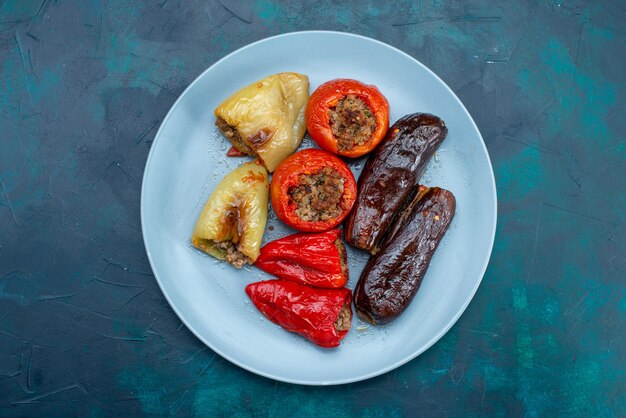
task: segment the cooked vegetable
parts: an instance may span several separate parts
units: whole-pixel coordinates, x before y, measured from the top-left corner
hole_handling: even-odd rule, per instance
[[[306,108],[305,116],[307,129],[311,136],[320,147],[332,153],[348,157],[359,157],[373,150],[385,135],[389,122],[389,105],[386,99],[374,85],[367,85],[356,80],[348,79],[335,79],[320,85],[311,96]]]
[[[315,344],[322,347],[337,347],[350,329],[352,315],[351,306],[352,295],[350,290],[345,288],[335,289],[325,289],[315,288],[291,281],[283,280],[271,280],[249,284],[245,289],[247,294],[258,309],[270,320],[288,331],[298,333]]]
[[[452,220],[455,210],[455,199],[452,193],[446,190],[434,187],[427,190],[410,203],[398,219],[399,222],[393,233],[385,238],[380,247],[380,251],[369,260],[356,286],[354,296],[357,314],[363,319],[375,324],[385,324],[398,317],[408,306],[413,299],[429,266],[432,257]]]
[[[260,254],[255,263],[260,269],[281,279],[290,280],[317,287],[328,288],[337,288],[345,286],[349,278],[346,257],[346,251],[340,237],[339,228],[320,233],[299,233],[287,236],[271,242],[262,247]]]
[[[414,196],[409,202],[405,204],[403,208],[398,215],[393,221],[383,239],[384,241],[388,242],[399,233],[404,226],[407,221],[407,219],[412,213],[413,209],[415,206],[429,189],[429,188],[423,185],[418,185],[417,192]],[[380,243],[373,252],[373,255],[377,253],[382,243]]]
[[[241,268],[245,264],[251,264],[257,259],[267,219],[269,185],[267,171],[257,160],[242,165],[225,176],[212,193],[204,207],[195,226],[191,240],[195,247],[219,259],[226,260],[237,268]]]
[[[249,155],[240,151],[234,146],[233,146],[228,150],[226,155],[229,157],[240,157]]]
[[[278,73],[251,84],[235,93],[218,106],[215,110],[216,124],[226,137],[239,151],[259,158],[269,171],[273,172],[280,162],[296,150],[300,144],[305,132],[304,113],[309,94],[309,81],[306,75],[294,73]]]
[[[338,225],[346,217],[353,205],[356,197],[356,182],[352,173],[346,164],[337,157],[324,151],[316,149],[305,149],[294,154],[281,163],[274,174],[270,186],[271,202],[274,210],[281,221],[294,228],[306,232],[315,232],[328,230]]]
[[[418,192],[418,183],[430,158],[447,135],[447,129],[444,122],[439,118],[429,114],[418,113],[405,116],[396,122],[389,130],[385,138],[372,154],[365,165],[358,182],[358,196],[353,209],[347,219],[344,231],[346,242],[355,247],[375,253],[380,241],[389,228],[393,220],[402,209]]]

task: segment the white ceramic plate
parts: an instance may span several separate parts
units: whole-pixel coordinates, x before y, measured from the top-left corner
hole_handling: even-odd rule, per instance
[[[376,40],[345,33],[314,31],[292,33],[265,39],[233,52],[210,67],[189,86],[173,106],[157,133],[146,165],[141,195],[141,213],[144,241],[153,271],[167,300],[184,323],[198,338],[223,357],[248,370],[273,379],[294,383],[320,385],[347,383],[369,378],[391,370],[418,356],[445,334],[460,316],[477,290],[489,260],[496,228],[496,189],[488,153],[476,125],[458,98],[434,73],[407,54]],[[254,267],[237,270],[194,249],[190,244],[190,236],[201,208],[221,178],[245,159],[224,157],[229,144],[215,129],[213,111],[220,102],[237,90],[268,75],[285,71],[297,72],[309,75],[312,91],[321,83],[336,78],[353,78],[378,87],[390,103],[391,123],[407,113],[426,112],[440,116],[448,125],[449,135],[427,168],[421,183],[450,189],[457,198],[457,212],[451,226],[436,253],[417,296],[402,316],[387,326],[369,326],[355,317],[350,331],[338,349],[321,349],[298,336],[285,331],[262,316],[249,301],[244,291],[245,284],[271,278]],[[364,253],[349,248],[350,288],[354,288],[366,260]],[[291,232],[271,212],[265,237],[266,242]],[[351,168],[358,175],[363,161],[352,161]],[[308,139],[300,149],[313,146]]]

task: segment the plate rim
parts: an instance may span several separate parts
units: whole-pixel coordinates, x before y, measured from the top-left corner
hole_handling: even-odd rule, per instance
[[[140,216],[143,242],[151,269],[157,283],[164,297],[173,311],[192,334],[213,351],[233,364],[259,376],[287,383],[311,386],[326,386],[347,384],[367,380],[381,375],[397,368],[411,361],[429,349],[445,335],[454,325],[465,311],[474,297],[483,279],[491,259],[497,227],[498,209],[497,189],[491,160],[487,147],[480,131],[471,115],[463,103],[449,86],[433,71],[417,59],[398,48],[376,39],[354,33],[328,30],[305,30],[284,33],[264,38],[245,45],[229,53],[213,63],[198,75],[184,90],[172,105],[157,130],[144,167],[140,198]],[[334,381],[316,381],[285,378],[272,373],[256,369],[232,357],[227,353],[215,347],[189,324],[172,301],[156,271],[146,236],[146,185],[149,171],[162,130],[183,98],[206,74],[223,61],[259,44],[272,41],[276,39],[298,36],[321,35],[319,34],[351,37],[378,44],[410,59],[421,67],[442,84],[451,96],[460,104],[461,108],[469,119],[480,140],[480,144],[489,164],[489,175],[494,198],[493,209],[494,217],[491,229],[489,249],[481,270],[480,276],[460,308],[448,323],[424,345],[413,354],[378,370],[349,378],[345,378]]]

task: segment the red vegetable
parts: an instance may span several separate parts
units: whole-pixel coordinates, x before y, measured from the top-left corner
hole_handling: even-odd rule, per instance
[[[241,157],[249,155],[243,152],[242,152],[234,146],[233,146],[227,151],[226,156],[231,157]]]
[[[305,112],[305,119],[307,130],[311,136],[320,147],[332,153],[348,157],[359,157],[373,150],[384,137],[389,126],[389,105],[387,100],[375,86],[365,84],[359,81],[350,79],[334,79],[319,86],[310,97]]]
[[[270,184],[270,193],[272,206],[279,219],[289,226],[304,232],[316,232],[328,230],[336,226],[343,221],[350,211],[356,198],[356,182],[352,173],[347,165],[337,157],[319,149],[306,149],[295,153],[283,161],[275,171]]]
[[[281,280],[270,280],[249,284],[245,289],[247,294],[255,305],[268,319],[289,331],[297,333],[319,346],[324,347],[336,347],[347,333],[349,329],[352,316],[351,306],[352,294],[348,288],[332,289],[324,289],[314,288],[291,281]]]
[[[340,238],[340,229],[333,229],[322,233],[299,233],[284,237],[266,244],[261,250],[260,254],[255,263],[260,269],[281,279],[295,281],[317,287],[328,288],[339,288],[345,286],[349,278],[346,257],[346,250]]]

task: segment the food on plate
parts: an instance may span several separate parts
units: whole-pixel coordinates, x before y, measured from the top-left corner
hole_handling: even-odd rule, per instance
[[[407,219],[411,214],[414,207],[420,200],[429,189],[429,188],[425,186],[420,184],[413,198],[404,205],[403,208],[393,221],[383,238],[384,241],[387,242],[397,235],[404,225]],[[378,249],[382,245],[382,241],[377,248]]]
[[[238,150],[235,146],[230,146],[232,147],[228,150],[226,155],[229,157],[241,157],[249,155]]]
[[[320,85],[312,94],[307,105],[305,118],[307,130],[311,136],[320,147],[332,153],[348,157],[359,157],[373,150],[382,139],[387,131],[389,122],[389,105],[387,100],[375,86],[365,84],[359,81],[350,79],[335,79]]]
[[[273,172],[280,162],[296,150],[300,144],[305,132],[304,112],[309,95],[309,81],[306,75],[291,72],[274,74],[247,86],[230,96],[215,109],[216,124],[228,140],[241,152],[259,158],[269,171]]]
[[[268,173],[264,166],[256,160],[244,164],[232,171],[223,178],[212,193],[205,205],[198,219],[192,234],[191,242],[197,248],[219,259],[227,261],[237,268],[241,268],[244,264],[251,264],[258,258],[262,239],[267,220],[269,186]]]
[[[344,231],[346,242],[355,247],[375,253],[382,238],[399,212],[418,192],[418,183],[430,158],[447,135],[446,125],[441,119],[433,115],[422,113],[415,113],[403,117],[390,127],[385,138],[371,155],[365,165],[358,182],[358,195],[353,209],[347,218]]]
[[[337,347],[350,328],[352,315],[351,305],[352,295],[350,290],[346,288],[332,289],[313,288],[296,282],[285,280],[271,280],[249,284],[245,291],[254,304],[268,319],[289,331],[297,333],[320,347]]]
[[[279,278],[298,282],[316,287],[329,288],[339,288],[345,286],[349,278],[346,254],[346,250],[340,236],[340,229],[331,229],[331,230],[319,233],[298,233],[281,238],[271,242],[262,247],[260,254],[255,263],[260,269]]]
[[[363,319],[375,324],[385,324],[398,317],[408,306],[414,297],[428,268],[429,264],[455,213],[455,199],[452,193],[444,189],[433,187],[422,191],[414,200],[408,204],[404,212],[398,217],[397,224],[392,229],[392,233],[381,242],[380,251],[369,260],[355,288],[354,298],[357,314]]]
[[[233,145],[226,156],[253,155],[257,161],[244,164],[227,175],[212,193],[201,213],[192,235],[193,246],[238,268],[251,263],[279,279],[249,284],[245,290],[252,302],[267,318],[289,331],[299,334],[321,347],[337,347],[351,327],[353,294],[345,286],[349,280],[347,254],[337,226],[345,219],[344,237],[349,244],[373,253],[354,290],[354,305],[359,316],[373,324],[386,324],[401,315],[413,299],[425,275],[431,260],[454,216],[456,205],[454,194],[444,189],[419,185],[419,181],[429,160],[448,134],[445,123],[436,116],[425,113],[408,114],[389,127],[389,103],[377,88],[352,79],[337,79],[324,83],[308,96],[309,82],[307,76],[295,73],[278,73],[252,84],[235,93],[215,109],[216,124]],[[300,232],[273,241],[260,248],[267,219],[268,198],[279,220]],[[338,156],[359,157],[372,151],[357,184],[350,168]],[[302,140],[306,128],[321,149],[307,149],[294,153]],[[267,180],[273,171],[271,183]]]
[[[327,152],[317,149],[305,149],[292,155],[280,164],[273,175],[270,187],[270,193],[272,206],[279,219],[289,226],[304,232],[316,232],[328,230],[336,226],[343,221],[350,211],[356,198],[356,182],[352,173],[347,165],[337,157]]]

